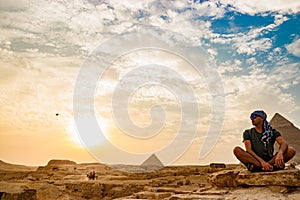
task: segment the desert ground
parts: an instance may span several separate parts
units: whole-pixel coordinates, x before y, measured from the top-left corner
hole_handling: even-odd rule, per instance
[[[91,199],[163,199],[167,200],[187,199],[290,199],[299,200],[300,196],[300,173],[299,166],[291,166],[281,171],[252,173],[247,171],[243,166],[234,164],[220,164],[204,166],[170,166],[155,170],[151,165],[146,167],[122,165],[114,166],[109,166],[99,163],[88,163],[78,164],[72,161],[66,160],[50,160],[46,166],[30,167],[11,164],[1,161],[0,166],[0,200],[17,199],[30,199],[34,200],[41,199],[57,199],[61,200],[72,199],[76,200]],[[95,179],[88,179],[87,174],[92,171],[96,171]],[[146,172],[141,172],[146,169]]]

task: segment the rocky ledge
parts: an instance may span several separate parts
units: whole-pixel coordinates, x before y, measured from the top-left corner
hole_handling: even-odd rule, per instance
[[[208,181],[211,185],[219,187],[227,187],[250,186],[275,186],[296,187],[300,187],[300,171],[296,169],[292,169],[276,171],[272,172],[251,172],[245,169],[236,169],[234,170],[226,170],[211,174],[208,178]]]

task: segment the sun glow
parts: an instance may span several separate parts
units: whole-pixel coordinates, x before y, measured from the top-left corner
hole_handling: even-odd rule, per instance
[[[75,144],[79,146],[82,146],[81,140],[77,130],[76,125],[73,119],[71,119],[68,125],[67,131],[70,137],[71,141]]]
[[[95,132],[95,130],[91,128],[90,123],[90,118],[84,118],[84,116],[81,120],[81,126],[83,123],[84,127],[84,131],[80,132],[77,128],[76,122],[72,118],[70,121],[68,125],[67,131],[70,136],[70,139],[75,145],[87,148],[91,148],[98,147],[102,146],[105,142],[106,141],[106,137],[105,133],[106,129],[105,125],[102,120],[102,122],[101,127],[99,124],[99,127],[103,133],[99,132]]]

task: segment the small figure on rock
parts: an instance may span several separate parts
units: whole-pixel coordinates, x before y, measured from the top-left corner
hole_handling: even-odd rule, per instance
[[[233,151],[234,155],[246,166],[249,171],[272,171],[286,168],[285,167],[285,163],[294,157],[296,153],[295,149],[293,147],[289,147],[287,143],[281,135],[280,132],[275,129],[273,129],[267,120],[267,114],[262,110],[258,110],[251,113],[250,117],[251,121],[254,126],[253,128],[244,131],[243,136],[243,140],[245,147],[246,151],[239,147],[235,147]],[[274,155],[274,146],[275,141],[280,145],[278,150]]]
[[[89,180],[93,180],[97,178],[96,173],[95,171],[90,171],[87,175],[87,176]]]

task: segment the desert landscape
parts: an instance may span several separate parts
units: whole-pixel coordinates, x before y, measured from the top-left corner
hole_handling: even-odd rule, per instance
[[[286,168],[286,170],[275,172],[251,173],[239,165],[234,165],[212,164],[209,166],[171,166],[158,170],[142,173],[135,173],[122,171],[126,168],[131,169],[135,166],[122,166],[122,170],[119,170],[121,166],[113,167],[98,163],[78,164],[72,161],[64,160],[51,160],[46,166],[36,167],[30,167],[8,164],[1,161],[0,182],[0,200],[17,199],[29,199],[33,200],[38,199],[72,199],[76,200],[85,199],[191,199],[293,199],[299,199],[300,195],[300,175],[299,166]],[[96,175],[95,179],[88,179],[87,174],[91,171],[95,171]]]
[[[119,165],[110,166],[99,163],[78,163],[68,160],[60,160],[54,159],[49,161],[47,165],[43,166],[32,167],[12,164],[0,161],[0,200],[31,200],[54,199],[64,200],[69,199],[79,200],[88,199],[156,199],[175,200],[204,199],[288,199],[298,200],[300,197],[300,175],[299,154],[286,165],[286,170],[271,172],[260,172],[252,173],[246,170],[242,165],[236,164],[212,163],[206,166],[170,166],[164,167],[157,157],[153,155],[139,166]],[[300,130],[280,114],[276,114],[271,121],[273,127],[278,128],[289,143],[291,143],[299,153],[299,142]]]

